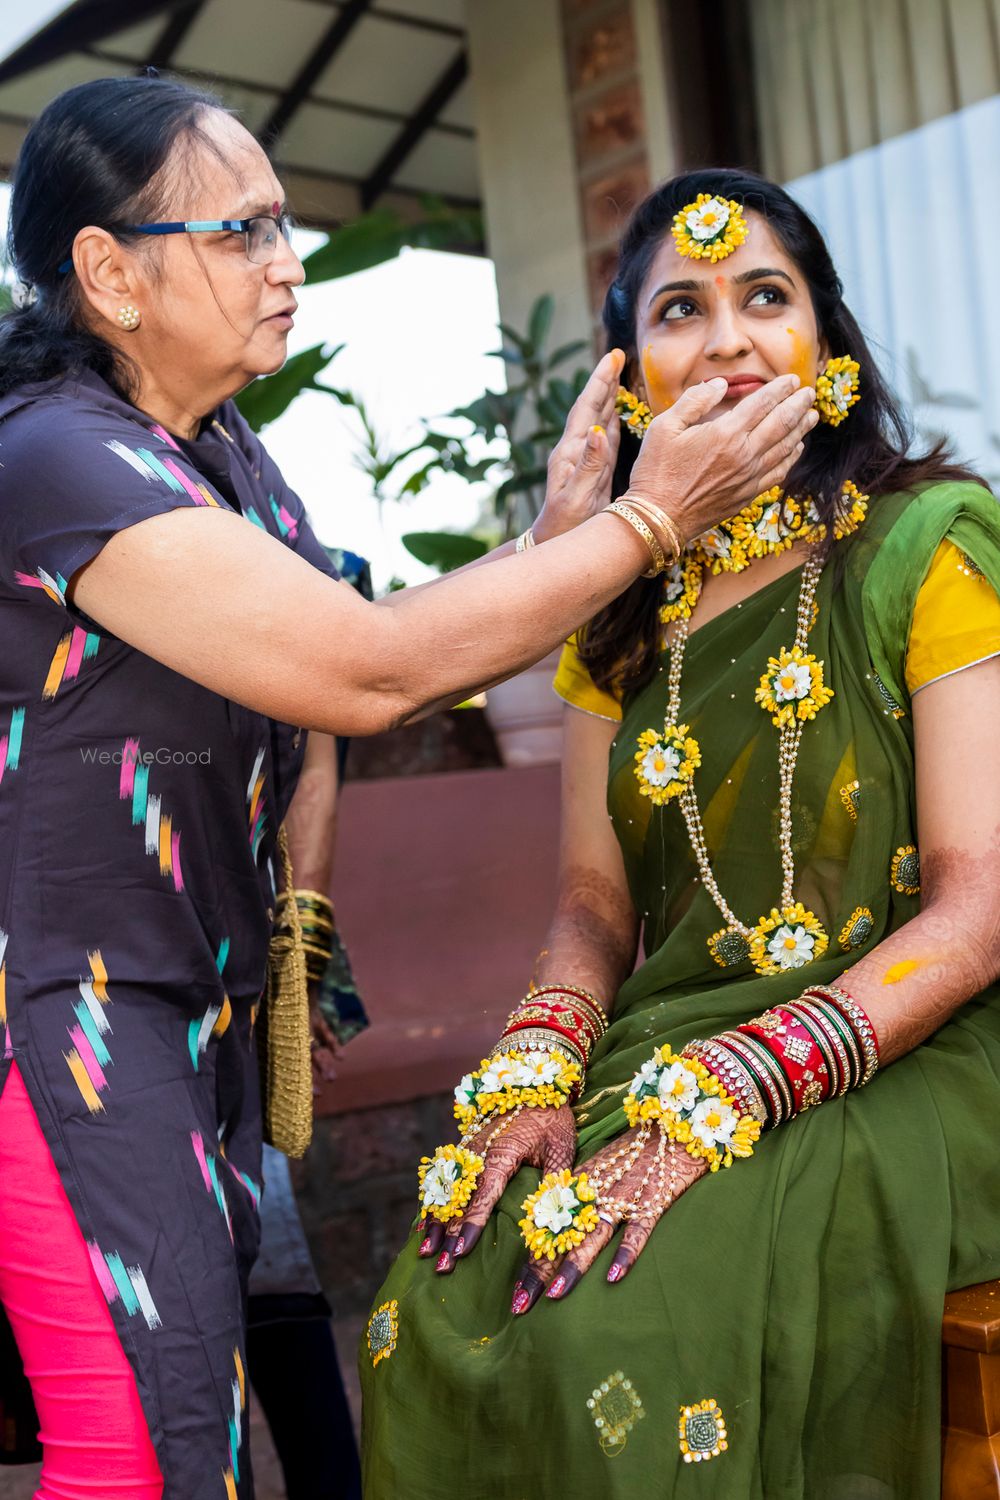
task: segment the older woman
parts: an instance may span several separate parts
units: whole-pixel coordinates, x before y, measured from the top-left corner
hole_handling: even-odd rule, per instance
[[[372,606],[337,581],[297,499],[229,399],[251,379],[281,366],[303,269],[289,245],[282,189],[256,141],[211,98],[169,81],[116,79],[75,88],[51,103],[28,133],[16,174],[11,211],[13,265],[35,293],[0,329],[0,849],[0,1294],[31,1386],[45,1452],[40,1496],[221,1500],[249,1496],[243,1304],[247,1271],[256,1251],[261,1125],[252,1035],[275,901],[274,842],[298,778],[306,731],[373,733],[524,667],[665,557],[662,544],[700,530],[786,471],[812,421],[812,391],[785,379],[712,428],[694,425],[723,395],[710,381],[661,424],[648,443],[630,512],[603,515],[613,447],[598,428],[611,412],[621,357],[600,364],[553,459],[548,502],[532,550]]]
[[[780,187],[744,173],[705,170],[668,181],[635,210],[604,311],[609,342],[629,354],[626,413],[634,431],[712,373],[726,377],[730,410],[786,369],[816,383],[822,416],[788,482],[697,538],[664,580],[636,583],[567,647],[555,686],[567,701],[561,889],[535,979],[488,1062],[459,1082],[456,1108],[465,1135],[423,1164],[423,1223],[380,1294],[364,1352],[366,1493],[374,1500],[467,1496],[701,1497],[705,1500],[936,1500],[940,1493],[940,1337],[945,1290],[1000,1275],[1000,1185],[993,1144],[1000,1092],[1000,516],[990,491],[940,452],[910,454],[904,422],[846,305],[830,255],[814,223]],[[644,451],[627,433],[622,476]]]

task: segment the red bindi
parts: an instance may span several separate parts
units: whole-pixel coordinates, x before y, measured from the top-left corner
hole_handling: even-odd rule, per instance
[[[720,290],[724,287],[725,283],[725,278],[721,275],[717,275],[715,278],[715,282],[717,286]]]
[[[280,205],[276,200],[272,205],[272,215],[277,216],[279,211]]]

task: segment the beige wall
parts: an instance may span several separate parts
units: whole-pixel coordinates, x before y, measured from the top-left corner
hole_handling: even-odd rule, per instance
[[[558,0],[472,0],[467,10],[488,247],[497,269],[502,318],[520,331],[525,327],[531,304],[540,293],[551,292],[557,300],[552,347],[581,335],[590,325],[581,225],[563,56]]]

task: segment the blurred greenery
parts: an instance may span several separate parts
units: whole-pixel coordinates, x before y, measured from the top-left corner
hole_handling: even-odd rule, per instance
[[[493,522],[482,527],[493,534],[490,539],[453,532],[416,532],[403,537],[404,546],[419,560],[444,572],[482,556],[496,537],[509,538],[533,522],[543,505],[548,455],[563,431],[568,412],[588,377],[585,368],[568,377],[558,371],[587,346],[579,340],[547,350],[555,309],[554,297],[544,294],[533,304],[524,333],[500,323],[501,346],[494,353],[505,365],[506,390],[490,391],[426,424],[418,440],[401,449],[393,449],[382,437],[362,397],[320,379],[344,346],[318,344],[291,357],[277,374],[256,380],[237,397],[237,404],[251,426],[258,431],[281,415],[303,391],[323,392],[354,412],[362,429],[355,461],[369,479],[375,500],[404,500],[422,493],[437,473],[453,474],[470,484],[491,483]],[[435,199],[425,198],[419,220],[407,224],[393,210],[375,209],[337,230],[303,261],[310,285],[349,275],[394,258],[406,246],[440,249],[479,248],[484,232],[479,212],[451,208]]]

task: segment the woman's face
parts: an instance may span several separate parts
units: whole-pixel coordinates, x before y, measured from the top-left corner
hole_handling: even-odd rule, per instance
[[[779,374],[796,373],[804,384],[812,384],[828,355],[822,342],[805,279],[760,214],[747,211],[749,234],[742,246],[716,265],[680,256],[669,233],[661,245],[639,294],[636,312],[637,369],[632,369],[633,387],[656,415],[669,408],[690,386],[721,375],[731,383],[728,396],[710,413],[709,421],[732,409],[734,404]]]
[[[239,390],[257,375],[272,373],[283,364],[296,301],[292,290],[305,279],[301,261],[280,234],[272,262],[262,266],[247,258],[244,233],[222,231],[173,234],[140,242],[129,255],[136,288],[131,298],[142,314],[139,330],[118,341],[159,383],[171,370],[193,388],[208,392],[212,403]],[[200,127],[210,137],[217,151],[196,140],[178,166],[164,219],[209,220],[245,218],[258,214],[278,215],[285,209],[284,193],[263,150],[241,124],[220,111],[204,114]]]

